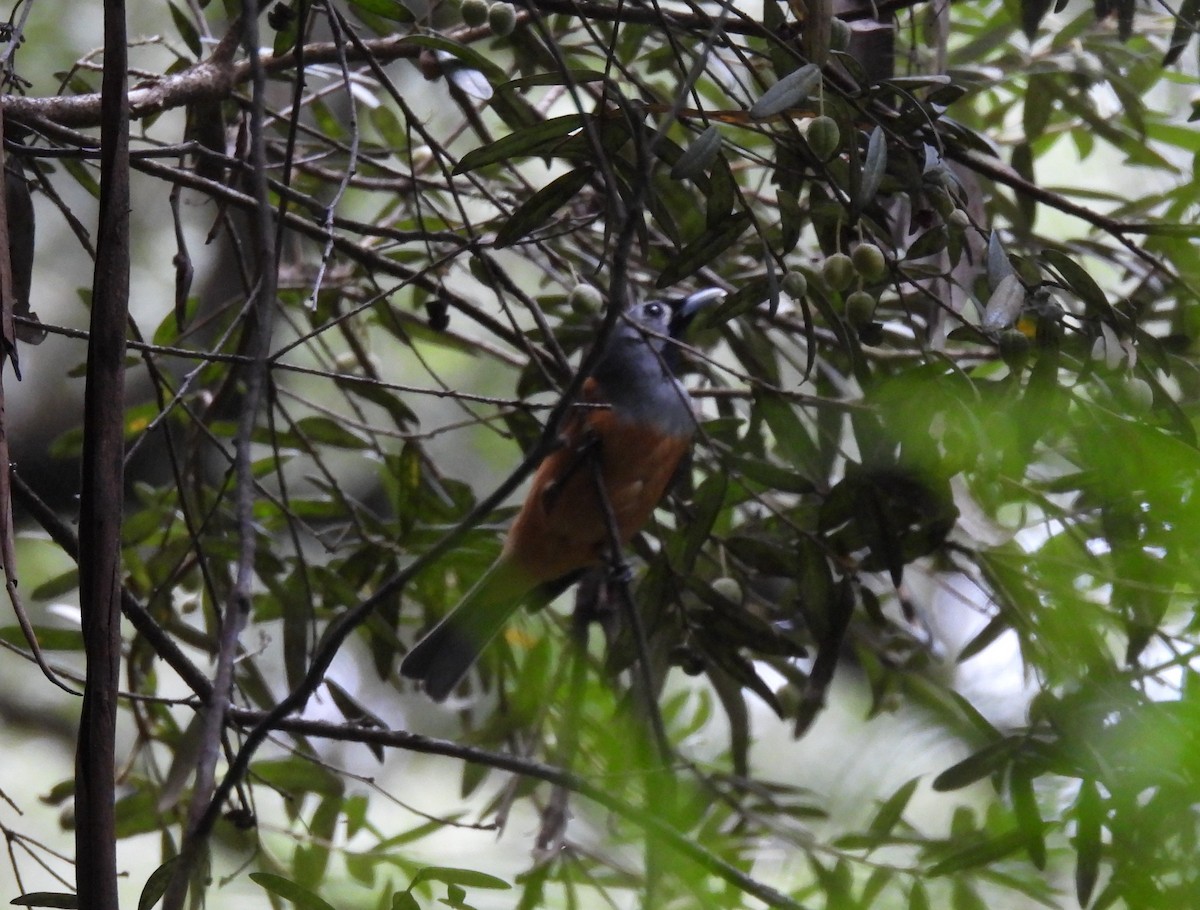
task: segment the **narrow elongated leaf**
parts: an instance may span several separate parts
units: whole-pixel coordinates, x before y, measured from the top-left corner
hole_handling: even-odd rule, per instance
[[[71,893],[43,892],[31,892],[12,899],[9,903],[18,906],[49,908],[61,908],[61,910],[76,910],[80,905],[78,895]]]
[[[1025,848],[1034,866],[1040,870],[1045,868],[1046,858],[1046,850],[1043,823],[1033,788],[1031,777],[1026,769],[1017,764],[1013,769],[1009,779],[1011,799],[1018,826],[1025,840]]]
[[[982,779],[988,776],[1006,765],[1012,756],[1020,747],[1019,741],[1011,738],[1005,738],[992,743],[944,771],[935,778],[932,785],[934,790],[941,792],[956,790]]]
[[[703,545],[710,537],[714,523],[723,504],[727,487],[727,478],[725,474],[718,472],[705,479],[700,485],[693,498],[692,509],[692,517],[685,539],[685,546],[681,564],[684,571],[689,571]]]
[[[1023,846],[1023,839],[1020,831],[1014,829],[977,842],[970,842],[961,849],[931,866],[923,875],[931,878],[968,869],[979,868],[1015,853]]]
[[[1088,272],[1073,259],[1057,250],[1047,249],[1042,252],[1043,259],[1056,270],[1068,288],[1085,303],[1088,308],[1094,310],[1096,315],[1111,315],[1111,307],[1104,292]]]
[[[767,90],[750,108],[750,117],[754,120],[767,119],[797,105],[806,99],[820,83],[821,77],[820,68],[814,63],[809,63],[783,77]]]
[[[995,291],[1002,281],[1015,272],[997,231],[993,230],[989,236],[987,254],[987,273],[989,289]]]
[[[919,783],[919,778],[912,778],[904,784],[890,797],[884,802],[870,824],[869,831],[873,834],[883,836],[889,835],[901,818]]]
[[[424,881],[436,881],[449,885],[500,890],[506,890],[512,887],[509,882],[491,875],[474,870],[449,867],[425,867],[416,874],[411,882],[410,888]]]
[[[350,4],[370,14],[376,15],[394,21],[406,23],[412,22],[414,18],[412,12],[399,0],[350,0]]]
[[[695,178],[703,175],[716,159],[721,145],[721,135],[715,125],[711,125],[692,141],[672,167],[670,173],[673,179]]]
[[[281,876],[264,872],[250,873],[249,877],[263,888],[289,901],[300,910],[336,910],[333,906],[309,890],[294,882]]]
[[[981,322],[982,328],[987,331],[998,331],[1013,326],[1024,307],[1026,298],[1026,291],[1019,277],[1014,273],[1010,273],[1000,281],[985,306]]]
[[[1002,613],[991,619],[962,649],[956,657],[956,663],[963,663],[983,651],[1006,631],[1011,628],[1009,621]]]
[[[855,201],[856,208],[860,210],[869,205],[878,191],[887,167],[887,149],[886,138],[881,127],[877,126],[872,131],[868,140],[867,152],[862,164],[861,179]]]
[[[582,117],[578,114],[569,114],[542,122],[534,126],[528,127],[472,151],[463,156],[453,173],[459,174],[498,162],[507,162],[514,158],[546,153],[569,134],[582,126]]]
[[[1078,798],[1075,805],[1076,831],[1073,843],[1076,853],[1075,881],[1077,898],[1081,908],[1089,904],[1098,876],[1102,850],[1101,835],[1103,808],[1097,786],[1093,780],[1083,780],[1081,784]]]
[[[533,87],[550,85],[581,84],[605,80],[605,74],[601,71],[586,69],[569,69],[564,71],[558,70],[536,74],[515,79],[497,87],[498,91],[504,89],[523,90]]]
[[[556,179],[529,198],[516,209],[496,235],[495,245],[499,248],[511,245],[541,227],[561,208],[585,186],[593,174],[592,167],[582,167],[569,172]]]
[[[709,264],[734,243],[749,226],[751,219],[747,212],[737,212],[721,226],[716,226],[704,232],[701,237],[686,246],[674,260],[661,273],[656,285],[661,288],[670,286],[690,276],[704,266]]]
[[[170,858],[151,873],[144,886],[138,902],[138,910],[151,910],[163,896],[171,878],[178,856]]]
[[[1197,23],[1200,19],[1200,0],[1185,0],[1175,18],[1175,24],[1170,38],[1167,52],[1164,56],[1162,66],[1167,67],[1176,62],[1196,32],[1197,28]]]

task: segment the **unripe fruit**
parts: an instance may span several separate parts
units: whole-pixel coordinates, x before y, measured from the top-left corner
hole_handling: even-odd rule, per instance
[[[807,294],[808,284],[807,278],[804,273],[797,270],[791,270],[784,277],[782,283],[783,290],[794,300],[798,300],[802,298]]]
[[[859,328],[868,325],[872,322],[877,304],[877,299],[868,292],[859,290],[847,296],[845,303],[847,320],[852,326]]]
[[[829,160],[839,148],[841,140],[840,129],[836,121],[831,117],[822,115],[815,118],[809,123],[805,133],[805,138],[813,154],[822,162]]]
[[[852,262],[859,275],[868,282],[880,281],[887,273],[887,262],[883,251],[876,245],[872,243],[862,243],[855,248],[851,255]]]
[[[711,585],[713,591],[724,599],[734,604],[740,605],[743,600],[743,592],[742,587],[736,579],[727,576],[723,576],[714,580]]]
[[[487,19],[489,26],[496,35],[503,36],[511,35],[515,27],[515,12],[509,4],[502,2],[491,3],[488,10]]]
[[[585,283],[581,283],[574,286],[568,294],[567,302],[572,311],[584,315],[595,314],[603,308],[603,298],[599,290],[591,285]]]
[[[479,27],[488,21],[489,9],[487,0],[462,0],[460,11],[461,18],[465,25],[472,27]]]
[[[950,214],[947,220],[950,225],[960,228],[965,228],[971,226],[971,219],[967,212],[960,208],[955,208]]]
[[[831,288],[838,291],[846,289],[854,280],[856,273],[853,263],[850,257],[843,253],[834,253],[826,259],[822,266],[822,275],[824,279]]]
[[[1127,378],[1124,385],[1124,392],[1131,411],[1136,414],[1143,414],[1149,412],[1153,405],[1154,392],[1150,383],[1140,377]]]

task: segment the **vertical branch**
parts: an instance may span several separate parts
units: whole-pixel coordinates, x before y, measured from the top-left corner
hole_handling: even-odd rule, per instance
[[[240,636],[249,615],[257,550],[253,514],[255,486],[252,470],[252,437],[259,415],[269,367],[272,309],[275,301],[277,268],[275,222],[268,189],[265,135],[265,73],[259,56],[257,10],[252,3],[243,11],[242,42],[250,61],[253,89],[250,122],[251,185],[256,207],[251,224],[252,246],[257,252],[253,298],[246,316],[247,349],[254,360],[247,367],[236,441],[235,464],[236,499],[235,506],[239,546],[236,578],[225,608],[219,633],[218,658],[212,696],[206,708],[193,794],[189,809],[188,828],[163,904],[164,910],[182,908],[189,880],[205,852],[208,837],[221,804],[213,798],[225,720],[230,705],[234,667]]]
[[[80,597],[87,669],[76,764],[76,887],[81,910],[118,910],[114,806],[116,713],[120,654],[120,534],[123,487],[123,420],[125,333],[128,315],[129,277],[129,112],[127,92],[127,44],[124,0],[104,0],[104,61],[102,87],[101,159],[99,221],[86,377],[80,527]]]

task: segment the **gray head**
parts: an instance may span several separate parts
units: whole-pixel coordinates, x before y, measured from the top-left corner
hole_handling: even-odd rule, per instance
[[[668,424],[673,431],[690,433],[695,425],[687,395],[672,373],[678,361],[677,341],[700,309],[722,298],[725,294],[717,289],[706,289],[675,301],[649,300],[629,308],[615,329],[603,357],[593,373],[610,401],[633,419],[649,419]]]

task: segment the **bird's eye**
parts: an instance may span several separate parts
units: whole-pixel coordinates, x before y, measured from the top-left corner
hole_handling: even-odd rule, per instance
[[[658,302],[650,302],[644,305],[644,313],[646,317],[652,320],[657,320],[663,317],[665,313],[665,309],[664,305]]]

